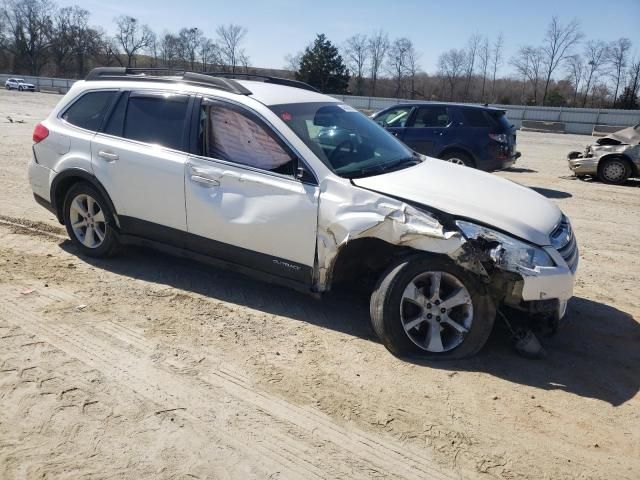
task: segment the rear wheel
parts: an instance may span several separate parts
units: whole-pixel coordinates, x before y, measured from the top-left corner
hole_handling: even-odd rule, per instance
[[[475,167],[474,161],[470,157],[470,156],[464,153],[460,152],[452,152],[442,155],[441,159],[455,164],[462,165],[470,167]]]
[[[104,198],[94,187],[87,183],[77,183],[70,188],[66,195],[64,205],[64,218],[67,231],[71,239],[83,255],[95,257],[107,257],[113,255],[117,250],[119,246],[116,234],[113,228],[114,223],[113,216]]]
[[[601,162],[598,169],[598,178],[605,183],[614,184],[620,184],[625,182],[631,175],[631,167],[625,159],[616,157],[615,158],[606,159]]]
[[[450,359],[467,357],[475,354],[484,346],[492,329],[495,317],[495,306],[489,297],[483,293],[479,282],[471,275],[447,261],[422,255],[401,260],[393,265],[381,278],[371,298],[370,310],[373,329],[388,350],[399,356],[421,356],[433,359]]]

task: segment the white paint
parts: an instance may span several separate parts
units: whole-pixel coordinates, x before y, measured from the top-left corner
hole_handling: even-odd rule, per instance
[[[533,190],[510,181],[482,171],[425,157],[425,161],[414,167],[381,175],[354,180],[356,184],[366,188],[412,201],[458,216],[464,217],[493,227],[537,245],[550,245],[549,234],[561,219],[561,211],[553,203]]]

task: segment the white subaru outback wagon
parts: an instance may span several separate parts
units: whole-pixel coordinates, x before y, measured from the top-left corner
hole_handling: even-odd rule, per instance
[[[569,221],[554,204],[530,189],[481,171],[425,157],[413,152],[369,118],[337,100],[296,81],[266,77],[248,81],[188,72],[177,76],[148,76],[128,69],[99,68],[73,86],[45,121],[36,126],[29,178],[36,200],[56,214],[81,254],[98,257],[114,254],[121,245],[140,244],[253,274],[310,292],[323,293],[341,282],[363,285],[372,278],[370,311],[373,328],[386,347],[396,355],[422,355],[433,358],[461,358],[478,352],[489,337],[498,309],[506,305],[532,316],[558,320],[565,315],[567,301],[572,295],[579,251]],[[337,143],[323,140],[330,129],[349,132]]]

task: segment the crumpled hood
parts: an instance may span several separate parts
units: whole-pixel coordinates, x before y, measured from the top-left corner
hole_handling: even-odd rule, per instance
[[[640,124],[638,124],[633,127],[629,127],[618,131],[603,137],[595,142],[599,145],[605,145],[618,144],[616,143],[635,145],[640,144]]]
[[[489,173],[431,158],[428,158],[419,165],[401,170],[371,177],[354,179],[353,182],[358,186],[429,207],[457,216],[468,218],[496,228],[538,245],[550,245],[549,234],[560,221],[562,214],[559,208],[546,198],[531,189]]]

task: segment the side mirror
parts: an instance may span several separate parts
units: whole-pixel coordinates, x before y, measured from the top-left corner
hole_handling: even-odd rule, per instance
[[[314,176],[306,165],[300,160],[298,160],[296,170],[295,177],[299,180],[304,183],[317,184],[317,181]]]

